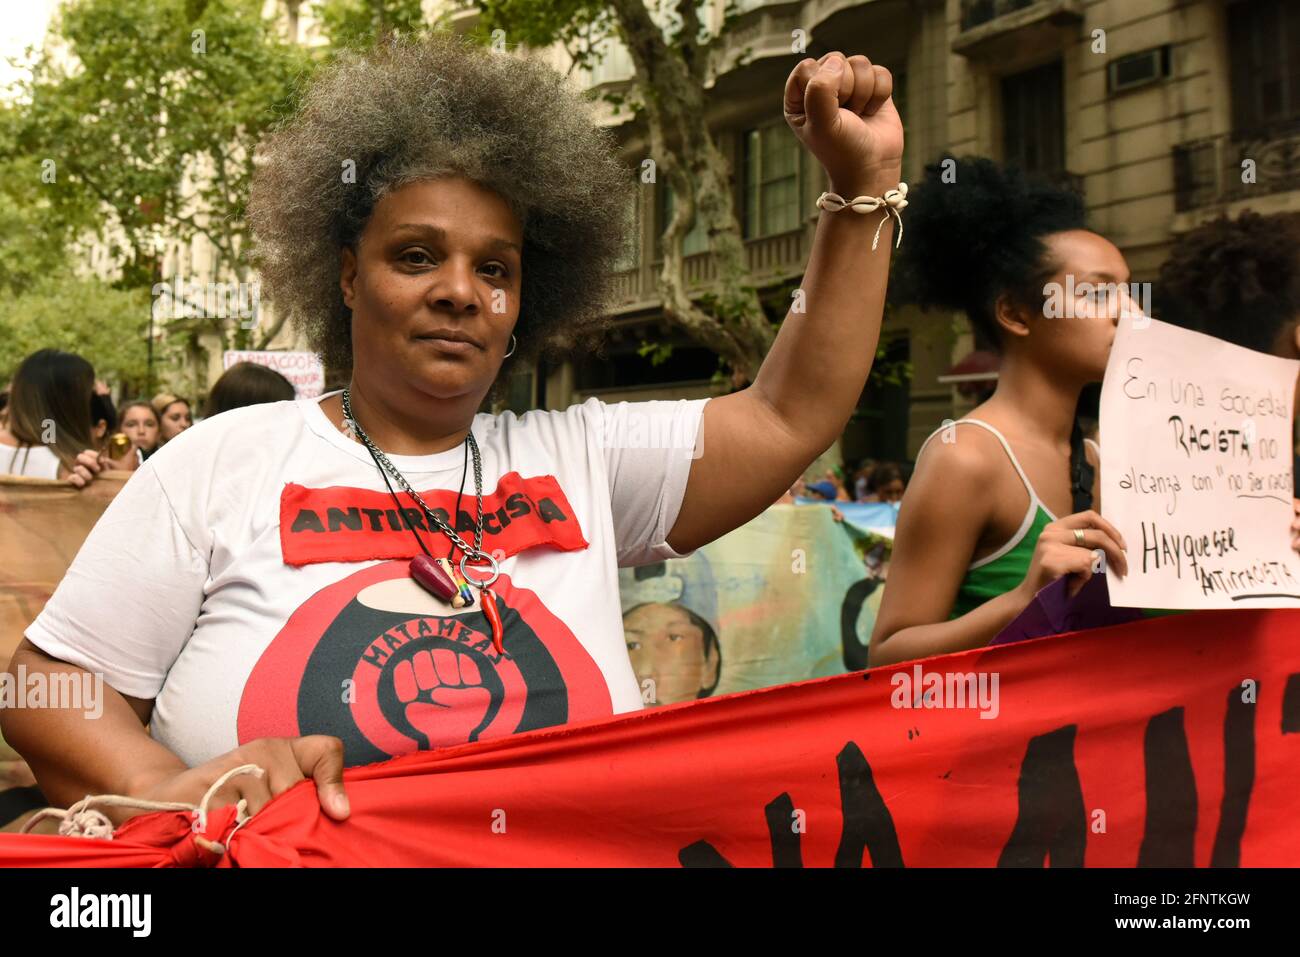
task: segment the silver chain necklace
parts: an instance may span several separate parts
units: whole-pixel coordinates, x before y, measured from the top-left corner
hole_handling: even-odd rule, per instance
[[[494,557],[481,549],[484,526],[482,488],[482,474],[480,452],[471,429],[467,434],[466,441],[472,454],[477,508],[474,542],[472,546],[463,540],[452,527],[437,516],[383,452],[373,442],[358,423],[352,412],[349,388],[342,391],[342,405],[346,424],[357,435],[381,468],[394,478],[408,495],[418,504],[429,520],[461,549],[460,570],[466,581],[482,590],[494,582],[499,574],[498,564]],[[488,564],[492,573],[489,578],[479,581],[465,574],[465,565],[467,560],[474,564]]]

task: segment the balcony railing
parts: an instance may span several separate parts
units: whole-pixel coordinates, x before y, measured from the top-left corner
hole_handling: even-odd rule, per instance
[[[1263,195],[1300,189],[1300,123],[1287,130],[1250,136],[1224,134],[1174,146],[1173,153],[1176,208],[1179,212]]]
[[[798,273],[805,266],[808,251],[806,231],[801,228],[769,236],[745,241],[747,265],[754,278],[760,281]],[[647,301],[658,297],[658,273],[663,261],[656,258],[651,264],[652,268],[647,283],[642,283],[642,270],[638,267],[616,274],[616,300],[622,304]],[[709,251],[683,257],[683,278],[688,290],[697,291],[717,281],[717,261]]]
[[[624,303],[635,301],[640,298],[640,268],[632,268],[627,270],[616,273],[614,277],[615,290],[614,294],[616,303]]]
[[[964,31],[988,22],[1002,15],[1031,6],[1034,0],[963,0],[961,26]]]
[[[1073,42],[1079,25],[1083,22],[1085,0],[963,0],[960,31],[952,41],[952,51],[968,58],[991,62],[999,62],[1020,57],[1027,50],[1058,50]]]

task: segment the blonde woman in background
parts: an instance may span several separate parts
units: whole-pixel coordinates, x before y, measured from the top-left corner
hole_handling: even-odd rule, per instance
[[[160,393],[153,398],[151,403],[159,422],[159,431],[158,446],[163,445],[193,425],[193,420],[190,405],[186,399],[167,393]]]

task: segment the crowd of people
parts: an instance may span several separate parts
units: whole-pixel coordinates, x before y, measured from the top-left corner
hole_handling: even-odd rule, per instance
[[[864,459],[856,467],[847,469],[842,465],[825,470],[821,478],[812,481],[803,479],[795,483],[779,501],[786,504],[801,498],[830,502],[885,503],[897,503],[902,500],[906,485],[908,470],[904,463]],[[846,474],[852,480],[846,481]]]
[[[93,365],[79,354],[44,348],[23,359],[0,395],[0,475],[67,481],[81,488],[104,470],[134,471],[156,451],[195,424],[191,404],[186,398],[162,391],[151,398],[130,398],[114,406],[109,387],[95,376]],[[295,398],[294,387],[277,371],[248,361],[230,366],[214,384],[204,408],[207,418],[243,406]]]

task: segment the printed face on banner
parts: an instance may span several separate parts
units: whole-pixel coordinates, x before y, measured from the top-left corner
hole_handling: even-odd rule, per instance
[[[1300,606],[1300,558],[1290,547],[1294,502],[1293,404],[1300,362],[1266,355],[1161,322],[1143,319],[1142,325],[1122,319],[1109,360],[1101,395],[1102,505],[1104,516],[1118,527],[1128,546],[1129,575],[1122,580],[1108,568],[1110,599],[1115,606],[1180,609]]]

